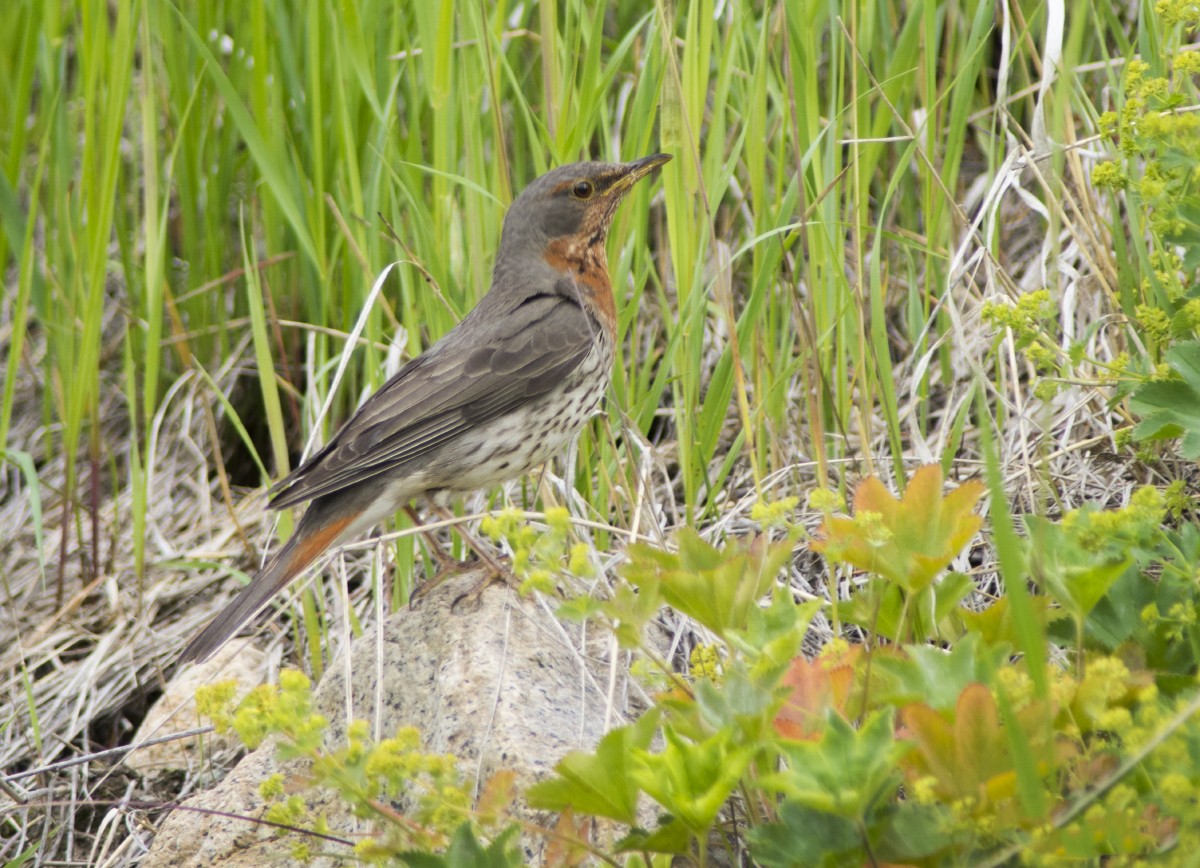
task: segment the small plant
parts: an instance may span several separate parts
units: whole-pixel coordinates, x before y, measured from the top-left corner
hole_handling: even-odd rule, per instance
[[[1166,377],[1145,381],[1135,392],[1131,401],[1131,409],[1143,419],[1133,430],[1133,437],[1139,440],[1155,440],[1182,437],[1179,449],[1180,456],[1190,460],[1200,458],[1200,342],[1191,341],[1175,345],[1165,353],[1170,372]]]
[[[1100,131],[1116,143],[1120,157],[1097,165],[1092,180],[1097,188],[1110,191],[1113,205],[1112,228],[1119,256],[1126,249],[1135,255],[1121,259],[1121,304],[1147,357],[1133,359],[1129,370],[1139,375],[1130,408],[1144,420],[1133,429],[1132,438],[1143,441],[1183,436],[1181,455],[1192,460],[1200,455],[1200,419],[1193,410],[1200,394],[1200,268],[1200,189],[1195,168],[1200,161],[1200,118],[1187,108],[1197,100],[1195,77],[1200,71],[1200,52],[1182,45],[1183,35],[1200,27],[1200,15],[1195,4],[1174,0],[1162,0],[1154,7],[1166,27],[1161,56],[1139,56],[1128,61],[1119,88],[1119,106],[1100,117]]]
[[[964,605],[970,582],[949,567],[984,525],[974,510],[984,488],[972,480],[946,493],[939,468],[918,469],[899,499],[873,478],[859,486],[852,518],[827,514],[818,546],[832,562],[858,570],[862,578],[847,610],[867,640],[857,645],[836,638],[813,660],[800,655],[801,642],[823,601],[797,603],[782,576],[798,532],[781,514],[770,524],[786,532],[779,542],[759,536],[715,546],[686,530],[676,534],[674,551],[631,545],[621,581],[608,600],[566,601],[563,614],[601,620],[628,647],[644,647],[644,630],[666,604],[707,630],[713,641],[696,647],[683,674],[658,659],[660,693],[641,719],[609,732],[594,749],[564,756],[552,777],[515,796],[509,779],[500,774],[473,805],[458,780],[453,758],[421,754],[414,731],[372,746],[361,723],[351,725],[345,748],[323,748],[324,721],[311,710],[306,679],[287,672],[279,689],[260,688],[234,713],[206,703],[220,726],[233,726],[250,745],[272,734],[283,756],[308,758],[312,785],[334,787],[361,816],[375,817],[379,832],[356,848],[359,858],[416,865],[515,864],[510,845],[519,828],[551,839],[552,864],[575,865],[588,853],[618,866],[665,865],[680,855],[711,865],[715,850],[735,851],[734,825],[742,829],[755,863],[770,868],[799,865],[1004,863],[1018,855],[1030,861],[1136,859],[1192,853],[1200,844],[1200,728],[1192,720],[1198,708],[1200,530],[1163,528],[1172,513],[1189,508],[1181,492],[1142,488],[1122,510],[1083,506],[1057,522],[1029,517],[1018,573],[1004,580],[1032,583],[1036,628],[1070,651],[1070,665],[1035,663],[1015,653],[1010,611],[1003,600],[980,612]],[[272,817],[285,825],[324,828],[299,798],[268,782]],[[522,799],[534,808],[561,812],[553,832],[516,820],[510,807]],[[601,852],[586,832],[595,818],[619,824],[626,832],[613,849]],[[568,537],[552,529],[548,543],[525,539],[528,551],[561,551]],[[400,797],[413,806],[403,817],[392,806]]]
[[[836,564],[844,564],[866,572],[867,580],[858,588],[845,618],[893,640],[912,639],[919,641],[939,636],[946,618],[973,587],[964,573],[942,573],[979,530],[983,520],[972,512],[983,492],[982,483],[970,480],[943,498],[943,478],[939,466],[927,466],[916,471],[902,499],[894,498],[877,478],[869,478],[860,485],[855,496],[856,515],[852,518],[828,516],[812,548]]]
[[[1104,359],[1087,356],[1094,330],[1068,343],[1058,320],[1061,314],[1050,290],[1031,291],[1011,303],[988,301],[982,307],[983,322],[1009,335],[1037,378],[1033,392],[1044,401],[1053,398],[1064,384],[1113,386],[1113,402],[1132,396],[1129,409],[1143,421],[1116,433],[1116,445],[1183,437],[1180,453],[1189,460],[1200,456],[1200,419],[1194,410],[1200,400],[1200,203],[1197,167],[1200,163],[1200,117],[1191,109],[1200,97],[1195,78],[1200,72],[1200,54],[1184,37],[1200,27],[1197,5],[1181,0],[1162,0],[1153,7],[1164,29],[1156,51],[1129,58],[1119,79],[1112,82],[1117,105],[1097,118],[1100,135],[1111,142],[1113,157],[1097,164],[1091,174],[1092,185],[1110,207],[1109,229],[1114,245],[1111,269],[1116,278],[1111,300],[1124,321],[1127,337],[1124,350]],[[1150,458],[1154,452],[1144,448],[1141,457]]]
[[[507,804],[511,799],[511,775],[499,774],[486,786],[480,799],[472,805],[453,756],[422,753],[419,733],[409,726],[377,744],[370,741],[368,723],[356,720],[348,725],[345,745],[330,748],[325,745],[328,721],[312,708],[311,684],[305,675],[292,669],[281,673],[279,686],[263,685],[251,692],[236,709],[230,708],[230,686],[224,683],[201,689],[197,697],[199,708],[213,720],[219,733],[232,729],[252,749],[273,737],[280,760],[305,759],[308,786],[333,789],[356,816],[374,819],[377,833],[354,846],[355,858],[372,863],[410,862],[425,865],[487,864],[496,866],[520,865],[514,841],[519,829],[508,820]],[[264,819],[287,828],[286,834],[299,834],[292,857],[304,861],[315,854],[304,830],[328,835],[327,818],[312,813],[301,794],[285,794],[281,775],[274,775],[260,785],[260,796],[270,804]],[[420,854],[444,853],[444,861],[429,861]],[[403,815],[395,805],[405,803]]]
[[[692,854],[705,865],[714,847],[732,847],[723,830],[730,819],[746,827],[755,864],[776,866],[901,863],[935,865],[1001,863],[1019,854],[1031,860],[1126,858],[1191,851],[1200,767],[1183,746],[1200,744],[1200,731],[1189,720],[1196,669],[1191,647],[1165,671],[1151,668],[1116,637],[1118,621],[1129,639],[1172,629],[1149,608],[1131,608],[1164,581],[1178,628],[1191,635],[1197,535],[1162,532],[1168,499],[1147,488],[1120,511],[1086,507],[1057,522],[1031,520],[1022,575],[1006,576],[1008,582],[1037,580],[1047,593],[1031,599],[1042,631],[1073,625],[1058,637],[1066,648],[1077,642],[1074,668],[1049,663],[1037,674],[1014,652],[1011,616],[1004,600],[979,613],[963,605],[970,584],[947,568],[983,524],[973,511],[983,488],[973,481],[943,495],[940,470],[922,467],[897,499],[873,479],[859,487],[854,518],[827,516],[819,545],[828,557],[864,574],[849,610],[868,636],[866,646],[834,640],[815,661],[798,655],[799,641],[814,609],[797,604],[758,567],[781,565],[761,540],[715,548],[683,533],[677,554],[636,548],[624,573],[637,595],[617,594],[597,610],[623,627],[645,621],[650,598],[686,610],[718,638],[692,658],[701,662],[641,720],[609,735],[595,753],[572,754],[558,768],[558,776],[528,793],[541,808],[597,813],[632,826],[619,851],[633,851],[626,864],[647,864],[653,854]],[[633,820],[639,792],[666,812],[647,830]],[[1177,691],[1184,671],[1190,688],[1168,698],[1155,683],[1161,675]],[[657,753],[648,747],[655,726],[666,741]],[[597,794],[616,794],[620,801],[597,804]]]

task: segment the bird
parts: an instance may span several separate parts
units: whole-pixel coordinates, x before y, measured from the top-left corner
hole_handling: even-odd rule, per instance
[[[354,540],[424,495],[438,502],[518,478],[563,449],[597,410],[611,380],[616,334],[616,309],[607,263],[606,240],[616,209],[633,186],[672,158],[667,154],[655,154],[629,162],[580,162],[558,167],[532,181],[511,205],[505,217],[488,292],[452,330],[404,366],[358,408],[328,442],[269,491],[271,509],[286,509],[309,503],[293,534],[241,591],[181,652],[179,663],[207,660],[327,549]]]

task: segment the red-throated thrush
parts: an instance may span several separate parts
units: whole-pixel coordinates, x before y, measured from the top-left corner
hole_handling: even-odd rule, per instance
[[[420,495],[436,496],[480,490],[522,475],[563,448],[597,410],[611,377],[616,317],[604,243],[616,208],[634,184],[671,158],[658,153],[629,163],[578,163],[557,168],[532,182],[507,211],[489,293],[451,332],[405,366],[363,405],[324,447],[273,489],[271,507],[279,510],[311,501],[292,536],[251,582],[182,652],[181,661],[208,658],[326,549],[363,534]]]

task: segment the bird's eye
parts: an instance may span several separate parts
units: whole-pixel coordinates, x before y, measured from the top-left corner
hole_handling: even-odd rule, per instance
[[[572,189],[572,194],[579,199],[587,199],[591,197],[594,191],[593,185],[584,179],[575,183]]]

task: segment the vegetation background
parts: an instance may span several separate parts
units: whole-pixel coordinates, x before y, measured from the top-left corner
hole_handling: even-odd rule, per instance
[[[586,429],[572,461],[547,476],[467,503],[466,515],[518,504],[538,528],[546,508],[564,502],[597,567],[613,578],[628,538],[677,549],[671,532],[687,526],[715,546],[757,527],[791,543],[823,524],[827,562],[798,547],[785,576],[823,606],[790,627],[815,651],[837,637],[875,646],[971,648],[990,661],[938,701],[930,684],[837,707],[869,737],[910,747],[907,783],[951,831],[903,859],[933,861],[1027,849],[1082,858],[1195,852],[1200,735],[1187,710],[1197,657],[1195,488],[1200,376],[1194,342],[1199,321],[1195,7],[1182,2],[751,2],[475,3],[338,0],[305,3],[141,0],[8,0],[0,41],[0,576],[1,770],[11,775],[125,743],[185,640],[222,605],[272,533],[259,495],[396,368],[451,327],[486,290],[505,206],[527,181],[560,162],[673,153],[658,182],[640,185],[617,216],[609,247],[622,338],[607,413]],[[0,814],[0,859],[86,859],[118,788],[61,772],[28,777]],[[843,820],[822,858],[875,859],[899,814],[896,780],[883,776],[873,797],[842,815],[803,800],[801,786],[738,790],[758,824],[798,835],[815,816]],[[1006,727],[988,733],[1012,766],[976,771],[989,796],[957,791],[920,744],[914,702],[967,735],[988,729],[959,706],[978,682],[999,705]],[[991,492],[982,536],[960,534],[977,493],[940,513],[941,491],[927,476],[904,512],[875,490],[841,543],[832,516],[869,474],[901,493],[918,466],[934,464],[953,482],[985,476]],[[950,551],[917,583],[853,552],[903,542],[888,558]],[[429,559],[409,533],[389,544],[398,605]],[[298,597],[297,636],[320,634],[321,583]],[[1036,703],[1053,736],[1013,736],[1022,702]],[[739,653],[720,625],[702,624],[729,673]],[[762,733],[762,768],[790,767],[787,750]],[[766,684],[768,725],[782,712],[781,666]],[[708,846],[702,823],[678,838],[703,858]],[[319,674],[319,643],[298,656]],[[851,738],[831,723],[810,738]],[[756,859],[772,864],[769,830]],[[551,483],[565,474],[577,497]]]

